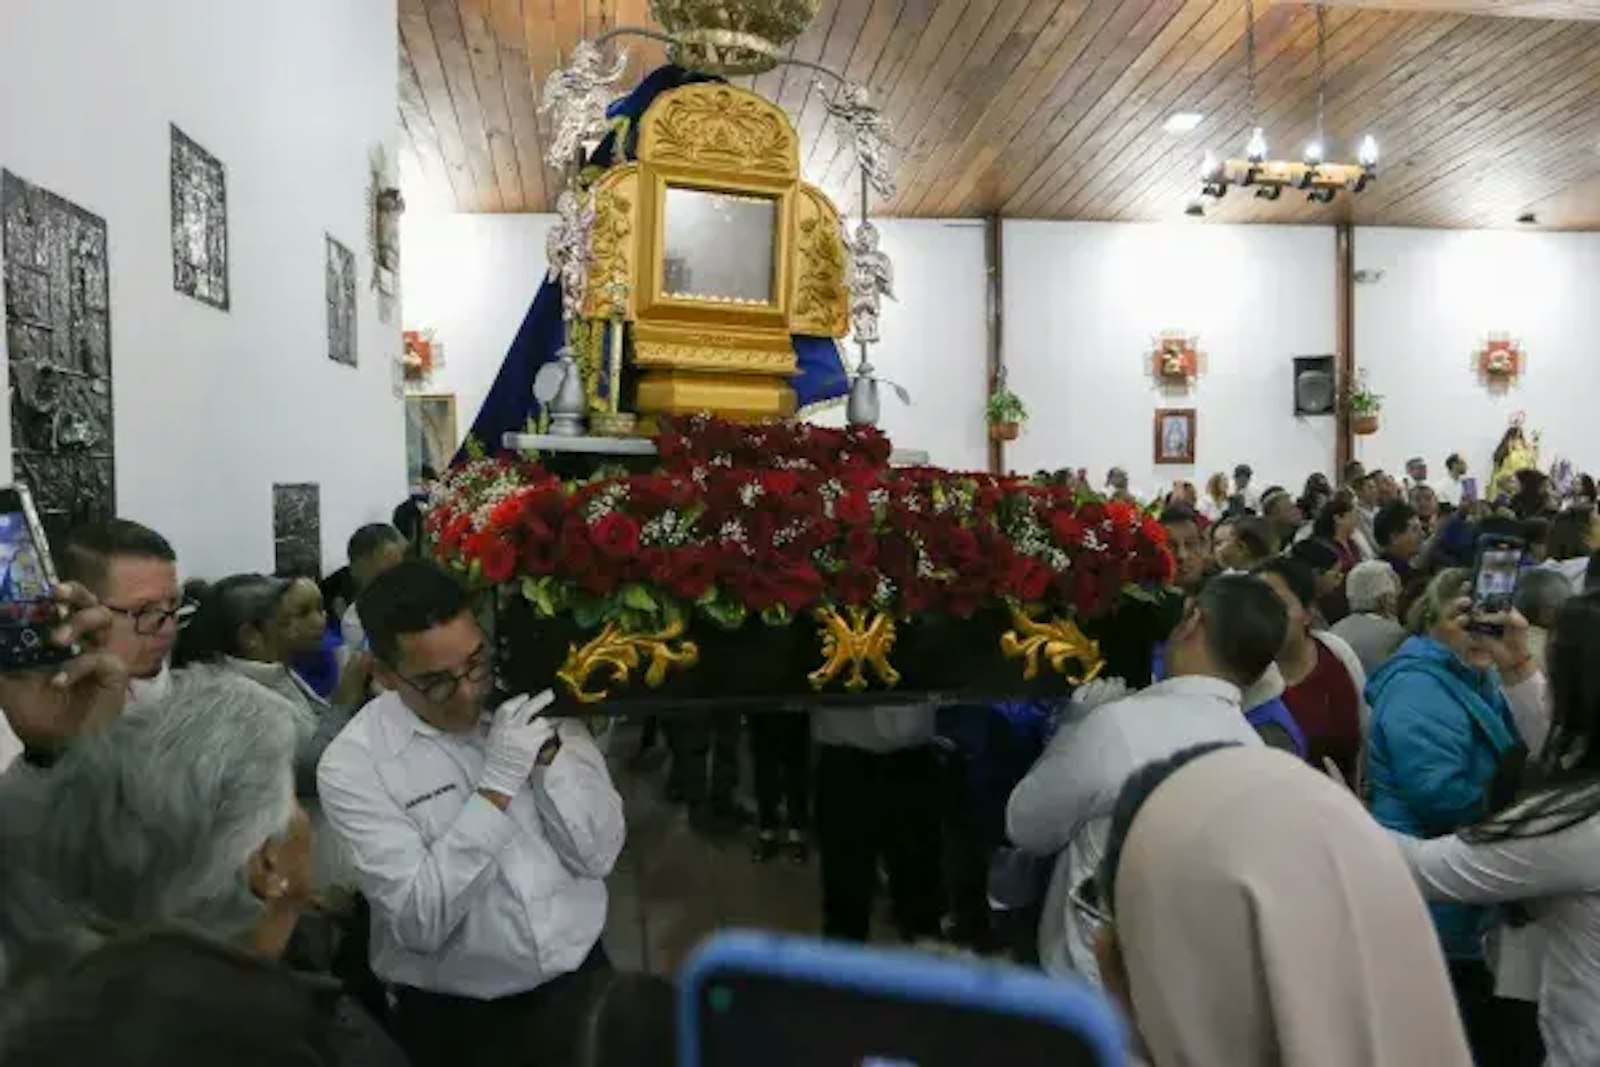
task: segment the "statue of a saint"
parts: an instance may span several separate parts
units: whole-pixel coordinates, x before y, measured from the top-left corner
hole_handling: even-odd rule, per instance
[[[1519,413],[1508,428],[1494,454],[1494,469],[1491,484],[1491,499],[1509,498],[1517,493],[1519,487],[1517,476],[1520,471],[1539,469],[1540,435],[1536,430],[1530,436],[1524,430],[1525,416]]]

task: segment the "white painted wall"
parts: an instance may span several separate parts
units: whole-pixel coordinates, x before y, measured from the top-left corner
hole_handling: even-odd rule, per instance
[[[1600,439],[1595,435],[1594,406],[1600,383],[1600,301],[1596,301],[1596,279],[1600,277],[1600,234],[1360,229],[1355,232],[1356,268],[1383,271],[1381,280],[1356,287],[1355,350],[1374,390],[1386,398],[1381,431],[1358,445],[1358,454],[1369,463],[1397,470],[1410,455],[1424,455],[1437,472],[1450,452],[1460,450],[1485,485],[1496,446],[1514,412],[1526,411],[1528,425],[1544,433],[1544,460],[1566,455],[1579,469],[1600,470]],[[1527,354],[1526,373],[1517,387],[1501,396],[1489,391],[1475,373],[1475,354],[1493,332],[1520,338]]]
[[[1007,449],[1008,465],[1019,471],[1086,466],[1098,484],[1113,465],[1128,469],[1134,490],[1150,493],[1180,477],[1200,483],[1210,474],[1247,461],[1256,468],[1258,489],[1278,482],[1298,490],[1307,474],[1334,466],[1334,419],[1296,419],[1292,413],[1292,357],[1332,353],[1336,343],[1334,231],[1329,228],[1016,222],[1004,226],[1005,348],[1011,386],[1029,406],[1033,417],[1021,441]],[[1147,372],[1156,337],[1167,329],[1197,335],[1205,360],[1201,377],[1186,397],[1164,396]],[[1154,466],[1153,414],[1158,408],[1198,408],[1196,466]]]
[[[908,409],[884,391],[882,425],[900,447],[928,450],[934,463],[960,469],[984,469],[987,461],[986,431],[982,421],[986,333],[982,225],[963,221],[880,220],[884,249],[895,259],[897,300],[885,304],[882,342],[874,358],[881,375],[910,389],[914,404]],[[458,432],[466,434],[520,325],[545,270],[544,239],[553,220],[546,215],[456,215],[413,212],[402,224],[406,328],[433,328],[445,348],[445,363],[425,391],[458,395]],[[841,422],[842,411],[819,414],[818,422]]]
[[[0,15],[0,165],[106,218],[109,234],[119,512],[160,529],[176,543],[186,573],[211,576],[272,566],[272,483],[314,480],[322,485],[323,558],[330,570],[343,561],[345,539],[359,523],[386,516],[405,493],[402,407],[390,390],[399,326],[380,323],[372,291],[366,231],[367,152],[384,143],[392,159],[396,127],[395,0],[142,0],[5,0]],[[170,122],[226,164],[233,308],[223,313],[173,291],[169,194]],[[336,365],[327,359],[324,254],[325,230],[356,252],[360,274],[359,368]],[[0,473],[10,472],[9,420],[0,419]]]
[[[402,222],[402,280],[406,329],[433,329],[444,350],[444,362],[421,392],[456,395],[458,435],[465,438],[546,273],[545,237],[556,219],[551,215],[517,214],[444,214],[422,210],[407,213]]]

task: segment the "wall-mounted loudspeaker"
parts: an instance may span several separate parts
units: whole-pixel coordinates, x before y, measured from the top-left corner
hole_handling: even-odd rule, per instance
[[[1315,416],[1331,416],[1335,414],[1337,398],[1335,371],[1335,357],[1331,356],[1307,356],[1294,358],[1293,386],[1294,413],[1296,417]]]

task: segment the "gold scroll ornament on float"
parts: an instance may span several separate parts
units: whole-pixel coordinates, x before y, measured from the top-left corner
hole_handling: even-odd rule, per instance
[[[795,414],[793,334],[838,338],[848,331],[846,260],[838,211],[824,193],[799,180],[798,139],[784,111],[760,96],[724,83],[700,83],[662,93],[640,119],[638,161],[610,169],[593,186],[596,215],[590,241],[585,317],[629,326],[629,359],[637,374],[637,409],[647,425],[656,417],[706,411],[742,421],[786,417]]]

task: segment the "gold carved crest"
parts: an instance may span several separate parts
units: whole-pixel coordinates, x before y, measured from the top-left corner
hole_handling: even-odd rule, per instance
[[[798,145],[795,133],[782,109],[759,96],[721,84],[701,83],[671,91],[645,113],[640,156],[662,164],[792,178],[798,175]]]

